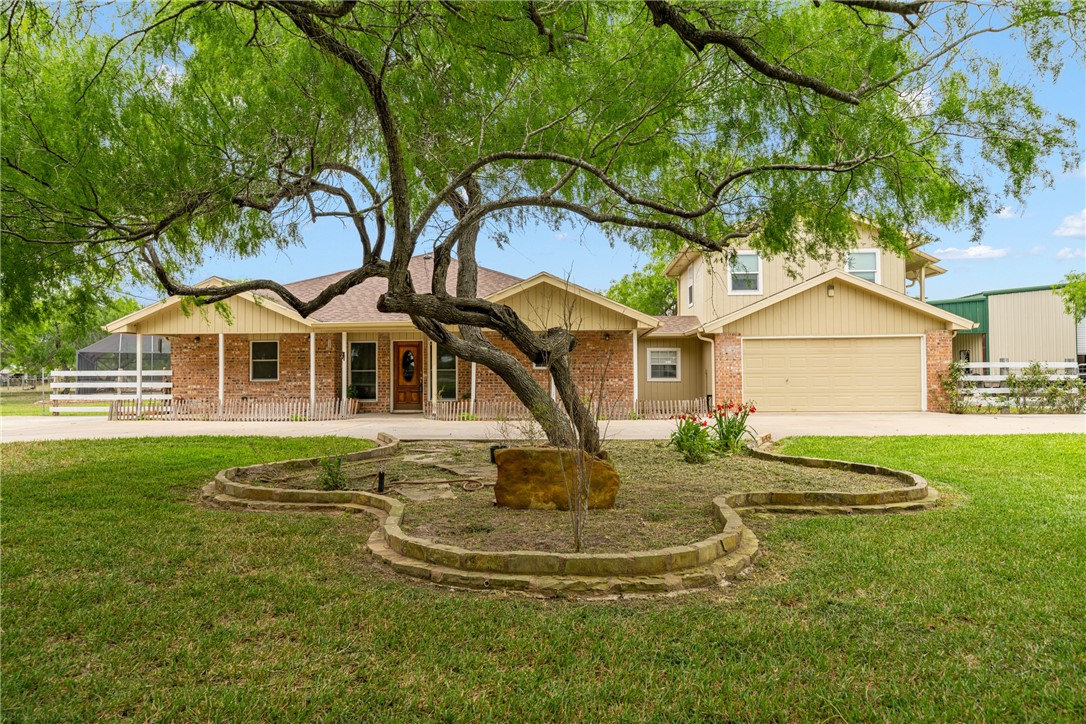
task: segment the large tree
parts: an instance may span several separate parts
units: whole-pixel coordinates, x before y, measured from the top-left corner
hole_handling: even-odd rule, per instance
[[[856,213],[879,225],[881,245],[902,251],[907,237],[933,225],[970,224],[978,231],[990,210],[1050,179],[1045,165],[1053,154],[1077,165],[1073,121],[1049,116],[1035,101],[1028,82],[1008,79],[977,49],[983,37],[1010,34],[1041,75],[1054,75],[1069,54],[1079,58],[1084,5],[1036,1],[998,3],[843,0],[836,2],[467,2],[295,2],[288,0],[181,2],[125,10],[88,3],[53,8],[16,0],[6,8],[3,41],[3,245],[20,245],[18,279],[5,268],[4,293],[37,288],[34,259],[91,260],[90,275],[119,263],[134,275],[152,273],[166,291],[214,303],[246,290],[269,289],[305,316],[369,277],[389,280],[378,309],[408,314],[418,328],[462,358],[489,366],[538,417],[552,442],[598,449],[598,431],[571,374],[569,355],[577,340],[567,328],[534,332],[508,308],[477,297],[475,251],[484,224],[498,239],[533,221],[595,223],[619,240],[648,246],[679,241],[699,249],[728,252],[739,238],[768,254],[825,257],[850,246]],[[356,231],[360,245],[353,271],[311,299],[299,299],[274,280],[251,280],[208,292],[177,280],[211,250],[253,255],[267,244],[293,245],[304,221],[338,217]],[[495,330],[550,370],[562,406],[512,357],[487,342],[482,330]],[[417,288],[407,263],[423,244],[434,249],[436,271],[430,288]],[[446,291],[447,267],[454,252],[460,260],[454,295]]]

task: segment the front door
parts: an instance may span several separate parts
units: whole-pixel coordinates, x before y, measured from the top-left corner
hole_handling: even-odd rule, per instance
[[[393,410],[414,410],[421,411],[423,399],[422,362],[422,341],[416,341],[394,342],[394,363]]]

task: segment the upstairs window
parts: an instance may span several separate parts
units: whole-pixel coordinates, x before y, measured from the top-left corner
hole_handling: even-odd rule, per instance
[[[760,255],[753,252],[742,252],[737,254],[735,260],[730,267],[728,287],[730,294],[762,294],[762,268]]]
[[[251,381],[278,381],[278,341],[251,341]]]
[[[456,357],[446,348],[439,346],[437,349],[436,372],[437,398],[441,400],[457,400],[457,376]]]
[[[846,271],[858,277],[874,283],[879,283],[879,252],[876,250],[864,250],[850,252],[847,260]]]
[[[658,348],[656,349],[648,349],[648,381],[680,381],[679,368],[680,350],[676,348]]]
[[[688,277],[689,281],[687,289],[688,293],[687,295],[688,299],[688,307],[692,307],[694,302],[694,290],[693,275],[691,271]]]

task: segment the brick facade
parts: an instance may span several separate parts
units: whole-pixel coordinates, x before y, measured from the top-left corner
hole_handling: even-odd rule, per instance
[[[714,404],[724,404],[729,401],[742,402],[743,386],[742,380],[743,368],[741,334],[736,333],[714,334],[715,376],[713,390]]]
[[[946,330],[928,330],[925,336],[927,393],[927,403],[928,411],[937,412],[947,412],[947,402],[945,393],[940,382],[940,377],[948,372],[953,356],[953,338],[954,332]]]
[[[277,335],[224,335],[224,399],[260,398],[283,399],[309,398],[310,393],[310,360],[309,335],[303,332]],[[216,399],[218,395],[218,334],[171,336],[171,365],[173,369],[173,397],[180,399]],[[339,336],[335,334],[317,334],[315,342],[316,354],[316,395],[318,399],[339,398],[340,389],[341,359]],[[279,372],[277,380],[251,380],[250,341],[278,341]]]

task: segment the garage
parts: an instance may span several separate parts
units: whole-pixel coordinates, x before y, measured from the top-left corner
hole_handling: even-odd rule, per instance
[[[754,402],[760,411],[918,411],[922,409],[924,391],[923,336],[896,337],[745,338],[742,342],[743,366],[743,398]]]

